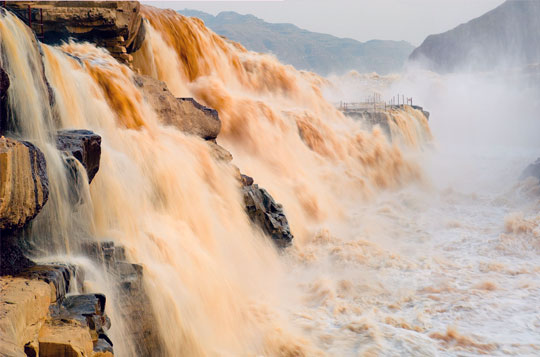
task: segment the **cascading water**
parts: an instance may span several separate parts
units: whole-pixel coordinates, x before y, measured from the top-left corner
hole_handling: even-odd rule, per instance
[[[113,240],[125,246],[130,260],[144,265],[146,287],[166,355],[322,355],[331,339],[320,332],[321,326],[306,326],[304,318],[318,324],[336,290],[352,289],[348,281],[322,281],[303,283],[314,271],[302,271],[301,267],[319,259],[315,245],[335,245],[333,254],[342,254],[341,260],[367,259],[366,254],[386,255],[365,240],[341,242],[319,227],[333,227],[332,234],[340,231],[340,222],[350,216],[349,208],[383,189],[394,189],[421,178],[420,169],[380,133],[363,131],[360,124],[344,116],[322,97],[319,79],[280,64],[275,58],[246,51],[239,45],[227,42],[204,27],[201,21],[188,19],[173,12],[143,7],[143,14],[148,20],[148,36],[140,51],[134,54],[135,70],[165,81],[176,96],[191,96],[218,110],[223,126],[218,142],[233,153],[234,163],[272,193],[282,203],[296,237],[294,246],[280,255],[262,233],[253,227],[245,214],[239,184],[233,166],[214,160],[206,142],[161,123],[134,82],[132,70],[113,59],[107,52],[90,44],[67,43],[57,48],[38,44],[22,23],[9,14],[0,16],[2,63],[15,84],[9,89],[10,107],[21,138],[35,142],[45,153],[52,185],[50,203],[34,224],[32,234],[39,257],[67,254],[72,262],[80,252],[77,245],[86,240]],[[74,207],[69,198],[70,188],[63,159],[52,143],[56,129],[86,128],[102,135],[101,169],[90,187],[85,183],[80,191],[84,202]],[[134,355],[129,342],[123,337],[121,315],[112,313],[117,355]],[[47,81],[55,97],[51,110]],[[347,331],[362,330],[362,325],[352,325]],[[116,306],[113,292],[112,309]]]

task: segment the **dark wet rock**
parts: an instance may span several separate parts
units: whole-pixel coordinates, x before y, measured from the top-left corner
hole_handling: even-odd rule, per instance
[[[44,281],[49,284],[52,284],[55,288],[55,293],[56,301],[62,300],[71,289],[75,288],[78,290],[82,289],[82,285],[84,278],[84,273],[80,268],[75,265],[59,263],[54,264],[32,266],[21,273],[17,276],[29,279],[36,279]],[[76,284],[76,287],[71,286],[71,284]]]
[[[19,245],[18,238],[18,231],[5,231],[0,233],[1,234],[0,241],[0,276],[9,275],[15,275],[26,269],[35,265],[36,264],[24,255],[23,251]]]
[[[89,182],[91,182],[97,173],[99,168],[101,153],[101,137],[89,130],[62,130],[57,132],[56,144],[58,149],[72,156],[82,164],[86,170]]]
[[[7,130],[7,125],[8,127],[7,120],[8,115],[7,104],[7,91],[10,85],[10,80],[8,75],[1,66],[0,68],[0,135],[3,135]]]
[[[252,186],[254,183],[254,179],[249,176],[242,174],[241,175],[241,181],[243,186]]]
[[[19,141],[10,138],[0,137],[0,232],[10,230],[22,228],[39,213],[48,199],[49,185],[44,155],[38,148],[29,142]]]
[[[533,177],[539,180],[540,182],[540,158],[538,158],[535,162],[529,165],[522,173],[520,177],[521,180],[525,179],[529,177]]]
[[[271,237],[277,246],[282,248],[290,245],[293,239],[287,218],[284,213],[282,205],[275,202],[269,193],[264,189],[255,184],[252,178],[245,175],[241,175],[242,189],[246,211],[251,220],[267,234]]]
[[[97,262],[103,265],[112,276],[119,287],[118,291],[119,295],[116,298],[120,312],[126,322],[127,329],[126,334],[134,344],[138,356],[158,356],[163,355],[162,347],[163,343],[155,327],[156,320],[151,308],[143,308],[151,305],[143,283],[143,267],[138,264],[134,264],[126,261],[126,253],[124,247],[115,245],[113,241],[103,241],[101,242],[86,242],[82,244],[82,251],[92,259]]]
[[[10,84],[10,80],[8,75],[1,66],[0,69],[0,99],[3,99],[7,97],[7,91],[9,88]]]
[[[100,335],[98,339],[94,344],[94,348],[93,349],[94,353],[100,353],[104,355],[108,352],[112,354],[113,352],[113,345],[111,340],[105,335]]]

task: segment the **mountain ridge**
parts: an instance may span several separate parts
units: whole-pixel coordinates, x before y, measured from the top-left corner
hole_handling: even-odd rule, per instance
[[[405,41],[373,40],[362,42],[349,38],[341,38],[328,34],[309,31],[288,23],[269,23],[253,15],[244,15],[231,11],[221,12],[216,16],[197,10],[184,9],[178,11],[181,15],[199,18],[204,21],[205,25],[218,34],[240,43],[249,50],[273,54],[282,62],[293,65],[297,69],[312,71],[322,75],[339,74],[352,70],[363,72],[376,72],[382,74],[400,71],[403,67],[414,46]]]
[[[429,35],[420,46],[413,51],[409,58],[409,62],[418,62],[432,70],[442,73],[465,70],[490,70],[498,67],[521,66],[540,62],[540,1],[532,0],[508,0],[499,6],[480,16],[443,33]]]

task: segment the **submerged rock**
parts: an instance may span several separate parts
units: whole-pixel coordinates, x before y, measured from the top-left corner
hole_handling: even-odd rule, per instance
[[[101,137],[91,131],[85,130],[62,130],[57,132],[56,143],[58,150],[65,152],[77,159],[86,169],[89,182],[91,182],[97,173],[99,168],[101,153]]]
[[[273,239],[276,245],[281,248],[289,246],[292,242],[293,236],[290,231],[289,223],[283,211],[282,205],[275,202],[268,192],[264,189],[255,184],[253,179],[246,175],[241,175],[242,189],[246,210],[251,220]]]
[[[171,125],[188,134],[198,136],[206,140],[212,140],[217,138],[221,128],[221,122],[216,110],[203,106],[192,98],[175,98],[173,94],[169,91],[165,83],[147,76],[136,76],[134,80],[137,86],[141,88],[145,98],[157,114],[161,122],[167,125]]]
[[[19,141],[10,138],[0,137],[0,231],[22,228],[33,218],[38,214],[47,201],[49,192],[49,185],[44,155],[38,148],[29,142]]]

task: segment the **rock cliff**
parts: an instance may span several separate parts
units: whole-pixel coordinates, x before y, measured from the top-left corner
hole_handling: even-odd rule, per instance
[[[33,23],[32,27],[42,42],[49,44],[56,44],[72,39],[91,42],[107,49],[114,57],[123,62],[129,62],[133,59],[130,54],[140,48],[144,39],[145,31],[140,11],[140,4],[136,1],[10,1],[5,5],[9,10],[15,12],[28,23]],[[30,16],[32,21],[27,21]],[[43,23],[43,31],[40,27]]]
[[[0,231],[21,228],[25,226],[30,220],[36,216],[47,201],[49,192],[48,185],[49,185],[44,154],[35,146],[28,142],[1,137],[0,142]]]

